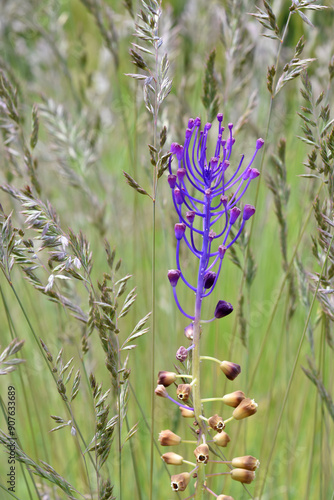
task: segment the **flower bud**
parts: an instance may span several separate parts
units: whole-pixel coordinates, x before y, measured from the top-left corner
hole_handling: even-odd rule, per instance
[[[186,173],[186,169],[184,168],[179,168],[177,171],[177,176],[179,180],[181,180],[185,177]]]
[[[181,190],[177,187],[175,187],[174,190],[174,194],[176,203],[179,205],[181,205],[184,201],[182,190]]]
[[[208,236],[210,241],[214,241],[212,240],[216,237],[216,233],[212,230],[210,230]]]
[[[187,359],[188,355],[188,351],[187,350],[184,346],[180,346],[176,353],[176,359],[179,361],[183,362]]]
[[[251,168],[250,171],[250,179],[253,179],[259,176],[260,174],[260,173],[257,169],[253,168]]]
[[[164,397],[168,397],[168,394],[164,386],[160,384],[156,386],[155,393],[157,396]]]
[[[230,218],[229,222],[231,226],[232,225],[235,223],[241,212],[241,210],[237,207],[233,207],[230,211]]]
[[[222,432],[225,427],[225,424],[222,418],[217,414],[215,414],[208,419],[208,423],[210,427],[218,432]]]
[[[241,372],[241,368],[238,364],[227,361],[222,361],[221,365],[220,363],[220,368],[228,379],[230,380],[234,380],[240,373]]]
[[[193,211],[189,211],[187,212],[186,213],[186,217],[189,223],[192,223],[194,220],[195,216],[195,212]]]
[[[230,442],[230,438],[228,434],[224,431],[219,432],[221,433],[216,434],[213,438],[214,443],[219,446],[224,447],[226,447],[229,442]]]
[[[189,384],[179,384],[177,388],[177,398],[182,401],[187,401],[189,398],[191,391],[191,385]]]
[[[223,118],[223,114],[222,113],[218,113],[217,116],[217,120],[220,122],[222,122]]]
[[[243,220],[247,221],[248,220],[253,216],[256,210],[252,205],[246,204],[244,208],[243,216]]]
[[[222,203],[224,207],[226,207],[228,202],[228,197],[226,195],[222,195],[220,198],[220,200]]]
[[[179,407],[181,412],[182,417],[187,418],[194,418],[195,416],[195,414],[193,410],[182,407]]]
[[[190,474],[185,472],[180,474],[174,475],[171,476],[171,486],[173,491],[184,491],[189,483],[191,478]]]
[[[209,458],[209,448],[207,444],[201,444],[194,450],[194,454],[196,458],[197,463],[200,463],[207,464],[207,462]]]
[[[191,129],[195,126],[194,125],[195,120],[191,118],[188,120],[188,128]]]
[[[256,413],[258,405],[255,401],[248,398],[244,398],[241,402],[235,409],[233,412],[233,415],[234,419],[239,420],[246,418]]]
[[[261,138],[259,138],[256,142],[256,148],[257,150],[261,149],[264,144],[264,140]]]
[[[183,146],[176,143],[172,143],[171,145],[170,152],[173,154],[175,154],[178,160],[182,160],[183,156]]]
[[[233,500],[235,499],[231,496],[222,494],[223,495],[219,495],[216,500]]]
[[[223,258],[225,254],[227,249],[224,245],[220,245],[218,248],[219,257],[222,259]]]
[[[216,278],[216,273],[211,271],[208,271],[204,276],[203,280],[204,288],[206,289],[210,289],[214,283],[214,282]]]
[[[172,174],[171,174],[169,175],[168,176],[168,182],[171,189],[174,189],[175,187],[177,178],[176,175]]]
[[[185,327],[184,332],[185,336],[190,340],[192,341],[193,339],[193,325],[192,323],[190,324],[189,325]]]
[[[164,454],[161,457],[164,461],[166,464],[177,465],[181,465],[183,462],[183,457],[173,452],[168,452]]]
[[[175,236],[177,240],[181,240],[185,232],[186,226],[184,223],[176,223],[175,226]],[[175,190],[174,191],[175,193]]]
[[[254,457],[249,455],[249,456],[236,457],[232,459],[232,466],[236,468],[246,469],[250,471],[254,471],[258,468],[260,464],[259,460]]]
[[[224,317],[232,313],[233,309],[233,306],[229,303],[223,300],[220,300],[217,304],[214,315],[216,319],[219,319]]]
[[[255,478],[255,472],[244,469],[239,468],[231,470],[231,478],[242,483],[250,484]]]
[[[159,370],[157,383],[166,387],[167,387],[173,383],[176,379],[176,374],[173,372],[164,371],[160,371]]]
[[[240,390],[224,395],[222,401],[227,405],[235,408],[240,404],[243,399],[245,399],[245,394],[241,391]]]
[[[181,275],[181,271],[177,269],[175,270],[169,270],[168,273],[168,278],[172,287],[176,287],[176,286]]]
[[[171,431],[167,429],[160,432],[159,437],[159,441],[162,446],[173,446],[177,445],[181,443],[181,437],[177,435]]]

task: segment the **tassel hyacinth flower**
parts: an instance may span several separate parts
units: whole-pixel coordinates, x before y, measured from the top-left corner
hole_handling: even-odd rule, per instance
[[[254,414],[257,408],[256,403],[239,390],[221,397],[202,399],[200,388],[200,360],[212,360],[218,363],[228,380],[232,381],[241,373],[241,368],[238,364],[200,355],[200,339],[202,332],[201,324],[224,318],[233,312],[233,306],[222,297],[207,320],[202,320],[201,313],[203,300],[213,292],[220,276],[225,255],[240,236],[247,222],[255,214],[255,207],[246,203],[242,208],[240,203],[249,186],[261,173],[253,166],[257,154],[265,142],[261,138],[256,141],[255,150],[249,161],[244,163],[244,154],[235,166],[232,156],[232,151],[235,141],[233,134],[233,125],[229,123],[225,139],[222,114],[217,114],[218,134],[213,156],[207,157],[207,145],[211,123],[206,123],[202,131],[200,118],[189,120],[183,145],[172,143],[168,180],[178,220],[174,228],[176,243],[176,268],[168,271],[168,277],[178,309],[190,322],[183,333],[190,342],[188,349],[182,346],[177,349],[176,358],[183,364],[192,350],[192,373],[183,373],[184,378],[191,377],[192,383],[175,384],[176,374],[169,372],[159,372],[156,394],[162,396],[179,405],[183,417],[195,416],[195,420],[197,439],[194,453],[197,461],[195,491],[194,496],[196,500],[202,499],[204,490],[210,491],[206,484],[205,466],[209,459],[208,441],[219,447],[226,446],[231,439],[223,430],[228,422],[241,419]],[[197,281],[193,281],[186,276],[182,269],[180,257],[181,244],[186,246],[198,261]],[[218,400],[235,409],[231,417],[224,419],[216,414],[209,418],[205,417],[202,403]],[[178,299],[177,290],[184,283],[195,295],[195,303],[194,312],[184,310]],[[254,477],[254,471],[240,468],[239,459],[238,468],[219,474],[228,474],[238,481],[249,483]],[[181,492],[187,487],[190,480],[189,474],[185,472],[177,476],[172,476],[172,490]],[[170,396],[165,388],[175,386],[177,398],[184,404],[181,404]],[[167,456],[169,463],[188,463],[178,458]],[[210,436],[213,430],[219,432],[215,437]]]

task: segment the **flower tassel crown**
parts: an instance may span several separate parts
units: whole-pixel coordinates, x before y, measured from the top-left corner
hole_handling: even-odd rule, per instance
[[[215,459],[220,455],[219,449],[228,445],[230,438],[225,431],[226,424],[233,420],[240,420],[257,413],[257,404],[239,389],[219,397],[202,398],[200,391],[200,362],[206,360],[217,362],[221,370],[230,382],[241,373],[241,367],[233,362],[200,355],[200,345],[201,324],[225,317],[233,312],[233,306],[225,300],[219,300],[212,317],[204,321],[201,317],[202,300],[211,294],[217,284],[225,254],[239,237],[246,223],[255,214],[255,208],[247,203],[240,209],[238,204],[252,181],[261,174],[253,166],[256,156],[265,141],[257,139],[255,150],[248,164],[244,167],[244,154],[235,170],[230,166],[234,141],[232,124],[228,124],[227,139],[223,138],[223,115],[218,113],[218,135],[214,156],[207,160],[207,142],[211,124],[207,123],[201,132],[201,122],[199,118],[189,120],[184,145],[172,143],[168,180],[179,221],[175,224],[176,250],[176,269],[168,270],[168,278],[172,287],[175,300],[180,311],[190,322],[183,332],[191,343],[188,349],[182,346],[177,350],[176,357],[183,365],[179,373],[159,371],[156,395],[168,399],[179,406],[182,417],[196,419],[193,431],[197,437],[196,441],[184,440],[169,429],[160,432],[159,439],[161,446],[176,446],[182,443],[196,444],[194,452],[196,464],[173,452],[163,453],[162,458],[167,464],[174,465],[188,464],[193,467],[191,471],[171,476],[172,491],[183,491],[187,488],[192,476],[197,478],[195,485],[195,493],[188,498],[202,499],[204,490],[220,500],[234,500],[229,496],[214,493],[207,484],[207,479],[217,474],[205,474],[205,468],[208,463],[229,464],[229,470],[218,474],[229,474],[234,480],[244,483],[251,483],[260,462],[253,456],[235,457],[232,461],[220,460],[210,460],[210,449],[216,445]],[[199,261],[197,282],[193,283],[186,278],[181,270],[180,255],[181,244],[185,244]],[[180,279],[196,295],[194,314],[185,311],[179,302],[176,289]],[[203,403],[219,401],[234,410],[226,420],[217,414],[206,417],[203,408]],[[184,363],[192,349],[192,373],[187,373]],[[174,385],[176,399],[171,396],[166,388]],[[176,174],[172,170],[172,156],[176,157],[177,165]]]

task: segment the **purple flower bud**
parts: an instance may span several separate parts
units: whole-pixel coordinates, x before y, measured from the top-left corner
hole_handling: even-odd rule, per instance
[[[216,278],[216,273],[214,272],[208,271],[204,276],[203,281],[204,279],[204,288],[206,289],[210,289],[214,283],[214,282]]]
[[[168,273],[168,278],[172,287],[176,287],[176,286],[181,275],[181,271],[176,269],[177,270],[169,270]]]
[[[209,188],[205,190],[205,195],[209,198],[211,195],[211,189]]]
[[[168,181],[170,188],[174,189],[174,186],[175,188],[177,178],[176,175],[172,174],[168,175]]]
[[[185,168],[179,168],[177,171],[177,176],[179,180],[181,180],[185,177],[186,173],[186,172]]]
[[[185,336],[190,340],[192,341],[193,339],[193,325],[192,323],[190,324],[186,327],[185,326],[184,332]]]
[[[256,148],[257,150],[261,149],[264,144],[264,140],[261,138],[259,138],[256,143]]]
[[[219,256],[222,259],[223,258],[225,254],[227,249],[224,245],[220,245],[218,248]]]
[[[182,346],[177,350],[176,355],[176,359],[179,361],[183,362],[187,359],[188,355],[188,353],[187,349],[183,346]]]
[[[187,212],[186,213],[186,217],[190,224],[192,224],[194,220],[195,216],[195,212],[193,211],[189,211]]]
[[[222,122],[223,118],[223,114],[222,113],[218,113],[217,116],[217,118],[218,122]]]
[[[237,207],[233,207],[230,211],[230,222],[229,220],[230,225],[233,225],[235,223],[241,212],[241,210]]]
[[[233,306],[229,303],[223,300],[220,300],[217,304],[214,315],[216,319],[219,319],[224,317],[232,313],[233,309]]]
[[[195,121],[194,119],[190,118],[188,122],[188,128],[191,129],[193,128]]]
[[[232,130],[233,126],[233,123],[229,123],[228,126],[229,130]]]
[[[210,241],[211,241],[215,238],[216,234],[214,231],[210,230],[209,233],[209,235],[208,236]]]
[[[260,174],[260,173],[257,169],[253,168],[251,169],[250,170],[250,179],[253,179],[259,176]]]
[[[223,167],[224,173],[230,165],[230,162],[226,160],[225,160],[223,164]]]
[[[184,223],[179,223],[175,224],[175,236],[177,240],[181,240],[185,232],[186,226]]]
[[[209,131],[211,128],[212,124],[208,122],[209,123],[206,123],[204,127],[204,131]]]
[[[215,168],[217,165],[219,161],[219,158],[215,157],[212,157],[210,160],[210,164],[211,168]]]
[[[227,205],[228,201],[228,197],[224,195],[223,194],[220,198],[220,200],[224,206],[225,208]]]
[[[170,152],[173,154],[175,154],[178,160],[182,160],[183,156],[183,146],[178,144],[179,143],[172,143],[171,146]]]
[[[255,211],[255,207],[251,205],[247,204],[246,204],[244,208],[243,216],[243,220],[248,220],[254,215]]]
[[[181,192],[179,188],[177,187],[175,187],[174,190],[175,200],[178,205],[181,205],[183,202],[183,197]]]
[[[197,117],[194,122],[195,127],[196,126],[200,126],[201,124],[201,119],[198,117]]]
[[[185,134],[185,139],[187,139],[191,137],[192,131],[190,128],[187,128]]]

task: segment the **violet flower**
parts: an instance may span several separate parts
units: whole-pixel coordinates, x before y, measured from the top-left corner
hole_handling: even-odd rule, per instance
[[[208,160],[206,151],[210,123],[205,124],[203,132],[200,130],[201,122],[200,118],[190,119],[185,135],[185,141],[183,146],[176,143],[172,144],[168,180],[179,221],[175,226],[176,248],[176,263],[177,269],[169,271],[168,276],[170,280],[177,305],[182,314],[193,321],[195,317],[184,312],[178,300],[176,290],[179,277],[196,294],[196,298],[200,301],[211,294],[215,287],[220,274],[224,255],[240,236],[246,222],[255,212],[255,208],[247,203],[242,210],[237,206],[252,181],[259,175],[259,171],[252,166],[258,151],[265,143],[261,138],[256,141],[255,151],[247,166],[243,167],[244,154],[235,171],[227,175],[232,169],[232,150],[235,140],[232,133],[233,125],[228,123],[227,139],[223,139],[224,128],[222,125],[223,115],[218,113],[218,135],[214,155]],[[181,270],[180,256],[180,244],[186,244],[191,251],[199,260],[199,269],[196,284],[188,281]],[[219,301],[213,319],[223,317],[232,312],[233,306],[223,301]],[[176,174],[172,172],[172,156],[176,156],[177,166]],[[234,225],[238,226],[235,232],[230,230]]]

